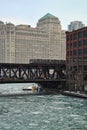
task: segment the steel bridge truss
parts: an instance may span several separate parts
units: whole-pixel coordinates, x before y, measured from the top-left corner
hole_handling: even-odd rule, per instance
[[[32,64],[34,63],[30,64],[20,64],[0,63],[0,80],[17,80],[15,81],[20,80],[28,81],[31,80],[39,80],[37,79],[47,80],[45,79],[50,80],[62,79],[66,78],[65,68],[65,64],[61,64],[61,63],[57,65],[55,64]]]

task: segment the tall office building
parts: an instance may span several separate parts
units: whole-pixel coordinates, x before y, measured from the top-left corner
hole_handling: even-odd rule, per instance
[[[65,35],[65,31],[61,29],[61,25],[59,19],[56,17],[48,13],[49,14],[47,14],[38,20],[37,25],[35,28],[33,28],[29,25],[19,25],[15,26],[15,25],[11,23],[8,23],[4,24],[1,20],[0,25],[0,62],[11,63],[29,63],[29,60],[32,59],[50,59],[61,60],[65,60],[66,58],[66,44],[65,39],[66,41]]]
[[[74,21],[69,24],[71,25],[68,25],[68,31],[71,31],[79,29],[85,27],[85,25],[80,21]]]

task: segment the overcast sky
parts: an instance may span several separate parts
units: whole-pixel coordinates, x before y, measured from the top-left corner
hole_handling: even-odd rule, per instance
[[[81,21],[87,26],[87,0],[0,0],[0,20],[6,23],[6,22],[10,22],[16,25],[19,24],[28,24],[32,26],[33,27],[35,27],[38,20],[39,19],[45,15],[46,13],[50,13],[55,16],[58,17],[61,22],[62,28],[63,29],[67,29],[67,25],[69,25],[71,21],[72,21],[76,20]]]

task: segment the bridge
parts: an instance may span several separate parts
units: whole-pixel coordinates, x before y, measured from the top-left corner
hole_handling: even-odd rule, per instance
[[[66,80],[66,68],[65,61],[54,61],[56,60],[52,61],[49,60],[48,62],[42,61],[32,61],[28,64],[23,64],[7,63],[0,63],[0,83],[32,83],[32,82],[41,84],[42,86],[52,88],[53,86],[53,88],[57,87],[59,88],[65,86]]]

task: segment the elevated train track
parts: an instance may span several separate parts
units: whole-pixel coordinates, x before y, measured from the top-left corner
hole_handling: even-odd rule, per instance
[[[42,62],[31,62],[28,64],[23,64],[7,63],[0,63],[0,83],[28,83],[32,82],[39,83],[44,86],[54,86],[52,87],[56,86],[60,86],[64,84],[65,84],[66,80],[66,73],[65,75],[66,68],[65,61],[61,61],[51,62],[53,61],[44,62],[40,61]]]

